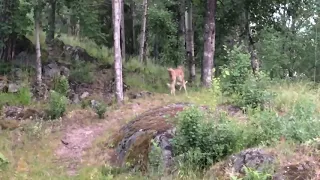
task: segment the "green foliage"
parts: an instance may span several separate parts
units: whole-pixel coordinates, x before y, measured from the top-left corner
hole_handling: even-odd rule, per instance
[[[142,63],[135,59],[131,59],[125,64],[124,65],[124,73],[129,75],[125,76],[125,80],[126,84],[130,86],[132,88],[142,89],[150,91],[163,92],[168,92],[168,87],[164,84],[167,84],[169,80],[168,73],[166,69],[166,68],[156,65],[149,61],[147,65],[145,65]]]
[[[30,104],[32,99],[32,95],[29,88],[27,87],[23,87],[19,89],[18,93],[0,93],[0,106],[5,104],[14,105],[26,105]]]
[[[20,88],[18,92],[17,97],[19,101],[22,105],[27,105],[31,103],[32,94],[31,93],[29,88],[27,87],[24,87]]]
[[[66,97],[62,95],[55,91],[51,90],[50,93],[49,105],[48,114],[51,119],[55,119],[61,117],[64,113],[66,110],[66,106],[68,101]]]
[[[271,100],[273,94],[266,90],[268,84],[270,80],[263,73],[259,71],[258,78],[254,76],[251,72],[250,65],[250,59],[248,54],[241,52],[241,46],[235,48],[231,50],[227,50],[229,62],[230,63],[222,67],[221,88],[225,95],[230,95],[235,97],[235,103],[242,107],[251,107],[255,108],[263,106],[269,101]]]
[[[8,16],[6,17],[11,19],[3,22],[0,22],[0,33],[2,37],[7,37],[13,34],[21,35],[25,35],[28,32],[30,32],[31,19],[27,16],[26,16],[31,10],[31,3],[27,1],[11,0],[13,1],[8,1],[7,7],[4,10],[4,4],[2,3],[0,4],[1,16]],[[3,39],[1,39],[0,44],[0,48],[4,47],[5,45],[3,41]]]
[[[94,68],[93,64],[87,63],[89,62],[85,62],[79,61],[81,62],[77,62],[73,68],[71,68],[69,79],[72,81],[75,81],[79,83],[92,83],[94,79],[94,75],[93,74]]]
[[[149,161],[148,167],[150,174],[156,175],[160,175],[162,174],[164,169],[162,161],[162,151],[159,145],[153,140],[152,141],[152,148],[149,154],[148,155],[149,159],[148,163]]]
[[[66,34],[60,34],[62,35],[58,38],[61,40],[66,44],[68,44],[72,46],[77,46],[81,47],[87,51],[87,53],[93,57],[97,58],[100,63],[109,65],[112,64],[113,60],[113,56],[112,49],[107,48],[106,46],[100,45],[99,45],[92,40],[88,38],[84,38],[80,39],[76,37],[70,36],[64,35]]]
[[[7,158],[0,152],[0,171],[1,173],[1,169],[4,167],[8,164],[9,164],[9,162]]]
[[[245,172],[245,176],[242,178],[238,178],[234,176],[231,176],[231,179],[234,180],[268,180],[273,177],[272,176],[272,175],[268,173],[264,172],[260,172],[250,168],[244,167]]]
[[[314,103],[310,100],[299,100],[292,109],[283,116],[279,116],[274,112],[263,112],[257,113],[253,116],[252,125],[256,130],[252,136],[256,137],[255,141],[251,144],[256,144],[260,142],[263,142],[267,144],[270,144],[279,140],[282,135],[288,140],[300,143],[304,142],[319,136],[320,134],[317,129],[320,126],[319,117],[316,112],[316,107]]]
[[[180,113],[179,112],[177,131],[177,133],[173,140],[174,150],[174,154],[179,156],[179,160],[182,164],[182,166],[196,170],[200,170],[204,169],[208,167],[213,163],[239,149],[239,141],[238,141],[240,133],[239,129],[230,122],[226,121],[222,116],[219,123],[212,121],[208,121],[203,112],[196,107],[192,107]]]
[[[69,93],[69,87],[70,89],[68,79],[64,76],[58,76],[53,79],[54,83],[53,81],[53,90],[59,93],[64,96],[67,96],[68,91]]]
[[[221,68],[222,70],[222,76],[221,80],[222,84],[222,90],[227,93],[230,94],[237,92],[241,92],[242,91],[242,87],[244,83],[250,76],[251,75],[250,70],[250,61],[249,54],[245,53],[243,53],[241,49],[243,47],[239,46],[231,50],[227,50],[227,58],[229,63]]]
[[[93,107],[93,108],[97,114],[100,119],[103,119],[104,117],[105,112],[107,111],[107,107],[106,106],[103,102],[99,102],[98,104],[97,102],[97,105]]]

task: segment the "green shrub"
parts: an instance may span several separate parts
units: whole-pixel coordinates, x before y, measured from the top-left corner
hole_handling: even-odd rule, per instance
[[[99,118],[102,119],[104,118],[104,115],[107,109],[105,104],[101,102],[98,103],[93,107]]]
[[[235,103],[241,107],[248,107],[255,108],[259,107],[264,108],[264,106],[268,103],[270,103],[273,98],[274,98],[276,94],[271,92],[267,90],[267,86],[270,80],[266,79],[257,79],[251,76],[251,77],[247,79],[244,83],[241,88],[241,91],[237,92],[239,96],[235,99]]]
[[[31,103],[32,97],[32,95],[29,88],[27,87],[23,87],[19,89],[18,93],[18,97],[17,97],[19,102],[23,105],[27,105]]]
[[[29,88],[27,87],[21,87],[17,93],[0,93],[0,110],[2,105],[3,106],[4,104],[15,105],[27,105],[31,103],[32,99],[32,95]]]
[[[48,114],[51,119],[55,119],[61,117],[64,113],[66,110],[66,106],[68,101],[66,97],[62,95],[55,91],[50,91],[50,95],[49,104]]]
[[[273,94],[267,91],[267,86],[270,81],[268,77],[262,73],[264,72],[259,72],[258,77],[255,77],[251,72],[251,70],[249,54],[241,52],[241,47],[236,47],[231,50],[227,50],[227,56],[229,63],[221,68],[222,72],[221,83],[221,89],[224,94],[228,96],[232,96],[235,102],[233,102],[243,108],[250,107],[257,108],[258,106],[262,107],[272,99]]]
[[[7,158],[0,152],[0,171],[1,173],[1,168],[5,167],[8,163],[9,165],[9,162]]]
[[[94,65],[89,63],[80,61],[80,62],[75,63],[75,65],[72,69],[71,67],[69,79],[76,82],[81,83],[92,83],[94,79],[93,70],[94,72]]]
[[[229,155],[242,147],[242,143],[241,138],[239,139],[241,131],[238,126],[233,125],[231,121],[228,121],[223,118],[220,119],[220,122],[208,121],[205,115],[201,110],[196,107],[192,107],[178,114],[178,118],[177,133],[173,139],[174,151],[175,155],[177,155],[181,158],[177,158],[183,163],[183,165],[193,169],[200,170],[209,167],[213,163],[228,155]]]
[[[282,116],[278,116],[275,112],[268,112],[268,111],[257,113],[253,116],[252,122],[252,127],[256,129],[255,134],[251,134],[255,137],[255,142],[252,144],[257,144],[261,142],[268,144],[279,141],[280,137],[283,136],[288,140],[300,143],[307,141],[314,138],[319,137],[320,133],[317,128],[320,127],[319,117],[316,112],[316,106],[311,100],[307,100],[303,99],[305,100],[300,100],[295,104],[294,108]]]
[[[53,90],[59,93],[64,96],[67,96],[68,91],[69,93],[69,87],[70,89],[68,80],[65,76],[61,75],[63,76],[56,76],[53,81],[54,81],[53,86]]]
[[[90,104],[90,100],[86,99],[85,99],[81,101],[81,106],[83,109],[87,108]]]
[[[238,178],[234,176],[231,176],[231,180],[268,180],[272,178],[272,175],[270,173],[264,172],[260,172],[256,170],[250,168],[244,167],[245,172],[245,176],[242,178]]]

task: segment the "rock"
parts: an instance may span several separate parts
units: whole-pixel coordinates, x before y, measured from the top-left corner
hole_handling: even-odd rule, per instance
[[[299,163],[295,164],[292,164],[284,167],[274,175],[273,176],[273,180],[283,180],[292,179],[297,180],[314,179],[318,179],[315,171],[318,167],[315,167],[315,163],[314,162],[306,161],[304,162]]]
[[[165,174],[167,174],[167,175],[172,173],[172,169],[174,164],[173,159],[173,148],[170,142],[170,138],[171,139],[174,137],[176,128],[174,128],[166,131],[165,132],[160,134],[155,137],[155,141],[159,146],[161,150],[162,154],[162,163],[163,163],[162,167],[164,167]]]
[[[10,119],[16,119],[17,116],[22,112],[23,112],[24,108],[21,106],[5,106],[3,110],[4,112],[5,118]]]
[[[44,76],[51,78],[56,77],[54,76],[60,75],[60,69],[58,65],[56,64],[58,63],[53,62],[51,63],[50,63],[43,67],[44,71]]]
[[[76,46],[74,47],[69,45],[65,45],[63,49],[64,53],[64,57],[68,60],[80,61],[80,60],[93,63],[93,61],[94,63],[97,59],[88,54],[85,49],[81,48],[82,47]]]
[[[69,77],[70,73],[70,71],[67,67],[63,66],[61,66],[60,69],[60,74],[66,77]]]
[[[115,165],[120,166],[124,166],[129,161],[133,169],[139,169],[143,171],[147,170],[148,160],[148,155],[151,149],[151,140],[154,139],[158,143],[161,148],[163,158],[162,162],[168,173],[170,168],[172,164],[173,160],[172,153],[172,148],[169,140],[174,137],[174,126],[170,121],[166,120],[172,118],[179,112],[181,111],[190,104],[178,103],[176,104],[172,104],[165,106],[152,109],[142,114],[134,119],[124,126],[116,133],[111,137],[110,144],[116,145],[116,153],[115,158],[111,160]]]
[[[25,119],[33,119],[42,118],[44,117],[44,113],[38,110],[30,108],[25,108],[21,106],[5,106],[4,109],[4,114],[6,119],[22,120]]]
[[[84,99],[89,96],[89,92],[85,91],[87,92],[81,93],[83,94],[79,97],[82,99]]]
[[[23,72],[20,68],[16,68],[11,71],[13,71],[14,79],[21,80],[23,79]]]
[[[265,165],[269,165],[274,163],[274,156],[269,153],[268,153],[261,149],[255,148],[251,148],[253,149],[248,149],[241,152],[237,154],[231,156],[229,165],[230,164],[231,165],[234,172],[242,173],[246,172],[244,171],[244,167],[250,168],[254,169],[258,171],[262,171],[265,166]]]
[[[236,154],[232,155],[224,161],[222,161],[213,165],[206,173],[204,177],[204,179],[221,179],[230,178],[230,173],[231,173],[235,176],[240,177],[244,177],[245,173],[244,167],[246,167],[260,172],[264,170],[269,170],[268,168],[273,166],[276,161],[276,156],[273,154],[269,152],[259,148],[251,148],[242,151]]]
[[[7,92],[8,90],[8,85],[6,80],[0,80],[0,92]]]
[[[19,91],[20,87],[18,84],[14,83],[9,83],[8,86],[8,92],[13,93],[15,93]]]
[[[21,113],[19,113],[16,118],[17,119],[37,119],[42,118],[44,117],[44,113],[39,111],[35,109],[29,108],[24,109]]]
[[[152,95],[152,93],[147,91],[143,91],[141,92],[135,93],[131,93],[129,94],[129,98],[134,99],[143,98],[148,97]]]
[[[72,103],[77,104],[80,102],[80,99],[78,94],[73,93],[73,95],[72,93],[70,100],[71,98]]]

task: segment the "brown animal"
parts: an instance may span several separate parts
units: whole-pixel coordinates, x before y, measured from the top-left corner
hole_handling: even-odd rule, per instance
[[[169,92],[174,95],[175,95],[175,84],[180,85],[179,92],[183,86],[184,89],[186,94],[187,94],[186,85],[188,81],[185,81],[184,77],[184,73],[183,68],[182,66],[178,66],[176,69],[170,68],[167,69],[168,71],[171,82],[169,85],[169,83],[167,84],[171,91]]]

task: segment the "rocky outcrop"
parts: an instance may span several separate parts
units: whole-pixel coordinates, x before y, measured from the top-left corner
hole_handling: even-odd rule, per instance
[[[3,110],[4,118],[9,120],[10,119],[19,120],[30,119],[34,119],[43,118],[44,116],[44,112],[41,112],[38,110],[30,108],[25,108],[22,106],[4,106],[2,112]]]
[[[319,179],[320,175],[317,171],[317,169],[320,169],[320,164],[318,155],[315,156],[310,153],[310,148],[308,151],[309,154],[307,155],[303,152],[299,152],[304,147],[295,147],[292,152],[291,157],[285,157],[289,155],[282,154],[270,148],[266,149],[258,148],[252,148],[244,150],[227,158],[226,160],[213,165],[207,172],[204,179],[230,179],[231,176],[244,177],[246,172],[244,168],[246,167],[261,173],[262,172],[269,174],[270,179],[277,180],[286,180],[297,179],[301,180],[310,179]]]
[[[131,168],[146,171],[148,163],[148,155],[152,147],[151,140],[153,140],[158,144],[161,149],[163,166],[167,172],[172,168],[172,164],[173,156],[172,147],[169,140],[174,137],[175,128],[170,119],[174,118],[176,114],[182,110],[190,104],[179,103],[177,104],[173,104],[162,107],[156,108],[146,112],[140,115],[121,128],[118,132],[113,135],[109,144],[116,145],[115,151],[115,155],[111,160],[114,165],[122,167],[129,163]]]
[[[65,44],[64,43],[64,42],[58,39],[53,39],[48,47],[48,51],[50,59],[48,60],[52,62],[55,61],[60,61],[58,60],[68,61],[78,61],[80,60],[88,62],[95,62],[97,59],[88,54],[86,50],[78,46],[73,46]]]

